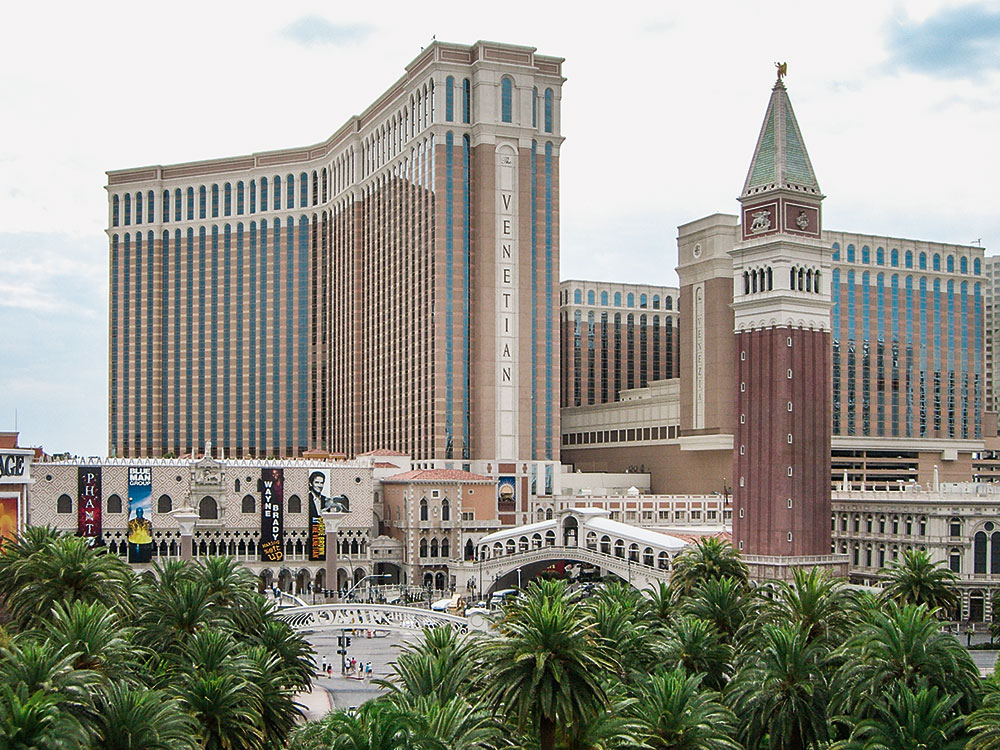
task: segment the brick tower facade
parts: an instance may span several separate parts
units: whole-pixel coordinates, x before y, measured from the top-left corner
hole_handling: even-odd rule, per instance
[[[775,83],[742,194],[740,241],[730,253],[733,261],[736,397],[734,510],[733,521],[734,540],[755,578],[788,578],[795,567],[822,566],[846,575],[846,557],[832,555],[830,526],[831,334],[831,253],[821,240],[821,193],[780,74]]]

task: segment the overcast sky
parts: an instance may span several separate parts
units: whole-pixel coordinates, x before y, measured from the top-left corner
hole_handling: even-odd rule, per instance
[[[535,46],[540,53],[564,57],[561,174],[561,277],[676,284],[676,225],[716,212],[734,213],[779,61],[788,61],[786,84],[825,199],[824,224],[831,229],[967,244],[980,240],[990,254],[1000,250],[1000,147],[1000,4],[935,2],[703,3],[306,3],[285,2],[19,3],[5,10],[0,61],[0,427],[13,429],[16,409],[22,444],[85,455],[106,455],[107,434],[107,170],[219,157],[320,142],[392,84],[432,38],[468,44],[481,39]]]

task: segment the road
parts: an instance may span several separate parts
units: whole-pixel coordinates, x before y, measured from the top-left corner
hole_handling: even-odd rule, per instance
[[[336,652],[338,648],[337,639],[340,631],[322,631],[305,636],[316,651],[317,662],[322,663],[323,657],[333,664],[333,677],[316,676],[313,683],[314,691],[321,689],[329,693],[334,708],[349,708],[359,706],[363,703],[385,693],[385,689],[368,681],[342,675],[340,657]],[[353,658],[360,662],[372,661],[372,679],[386,679],[391,673],[390,663],[394,661],[401,645],[422,638],[422,633],[416,632],[412,634],[391,634],[385,637],[373,638],[351,636],[351,645],[348,649],[347,659]]]

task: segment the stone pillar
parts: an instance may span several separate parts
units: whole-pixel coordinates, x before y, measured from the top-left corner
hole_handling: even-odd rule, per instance
[[[193,560],[193,532],[200,515],[190,507],[186,507],[176,511],[173,515],[178,523],[180,531],[180,537],[181,559],[188,561]]]
[[[320,512],[324,525],[325,531],[326,573],[326,588],[336,592],[338,588],[337,572],[338,558],[338,552],[339,524],[348,513],[334,511]]]

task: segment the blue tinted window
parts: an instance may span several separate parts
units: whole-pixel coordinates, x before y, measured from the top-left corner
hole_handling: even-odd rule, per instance
[[[933,270],[937,271],[941,271],[941,262],[940,255],[936,252],[933,256]]]
[[[281,180],[280,176],[275,176],[273,181],[274,193],[274,210],[281,210]]]
[[[195,218],[194,197],[194,190],[192,186],[187,189],[187,210],[186,217],[189,222]]]
[[[849,244],[847,247],[847,262],[855,262],[855,248],[853,244]]]
[[[170,194],[169,190],[164,190],[163,193],[163,207],[162,205],[163,216],[162,220],[165,223],[170,221]]]
[[[243,215],[245,207],[244,202],[244,184],[242,181],[238,181],[236,185],[236,211],[238,215]]]
[[[981,271],[981,266],[980,259],[976,258],[973,262],[974,271],[974,275],[980,275]]]
[[[224,183],[224,212],[225,216],[230,216],[232,211],[232,188],[230,183]]]
[[[512,123],[512,110],[513,88],[513,83],[510,78],[504,77],[501,82],[501,121],[507,123]]]
[[[140,225],[143,221],[143,195],[141,192],[137,192],[135,196],[135,223]]]
[[[174,194],[174,221],[182,221],[182,191],[177,187]]]
[[[954,272],[954,258],[951,254],[946,257],[946,268],[948,272]]]
[[[467,78],[463,80],[463,123],[471,123],[471,80]]]
[[[635,301],[634,294],[630,292],[627,296],[627,307],[631,308],[635,306]]]
[[[199,219],[206,219],[207,193],[206,188],[204,185],[199,187]]]
[[[960,272],[964,274],[968,272],[968,261],[967,257],[963,256],[960,259]]]
[[[446,85],[445,118],[447,122],[452,122],[454,119],[454,79],[451,75],[446,78]]]
[[[112,210],[112,226],[115,227],[119,226],[120,199],[118,195],[114,195],[112,202],[113,207]]]
[[[876,264],[880,266],[884,265],[885,262],[884,257],[884,252],[883,248],[879,247],[876,251]]]
[[[251,214],[256,213],[256,180],[251,180],[249,184],[249,211]]]
[[[601,304],[606,307],[609,303],[609,296],[607,291],[603,291],[601,294]]]
[[[890,252],[890,265],[893,267],[898,267],[899,261],[898,249],[893,248]]]
[[[211,214],[212,218],[217,218],[219,215],[219,188],[218,184],[213,184],[211,190]]]
[[[870,264],[870,251],[868,246],[863,246],[862,251],[862,264]]]
[[[578,289],[574,289],[574,304],[582,304],[582,290]]]
[[[303,172],[299,176],[299,181],[300,185],[299,190],[299,206],[304,207],[308,205],[308,177],[307,173]]]
[[[589,290],[587,295],[588,299],[588,305],[596,305],[596,296],[594,290]]]
[[[621,294],[620,292],[616,292],[614,296],[614,304],[616,307],[620,307],[622,303],[622,299]]]
[[[839,243],[833,243],[832,248],[832,260],[836,261],[840,261],[840,248]]]
[[[919,258],[919,268],[926,270],[927,266],[927,257],[925,252],[921,252]]]
[[[905,254],[905,268],[913,268],[913,255],[912,251],[907,250]]]
[[[131,194],[127,193],[124,196],[124,225],[128,227],[131,223]]]
[[[553,133],[553,92],[551,88],[545,90],[544,99],[544,129],[546,133]]]
[[[261,210],[266,212],[268,209],[268,180],[265,176],[261,178],[260,192]]]
[[[147,194],[147,221],[152,224],[155,220],[154,201],[154,194],[151,189]]]
[[[286,209],[294,209],[294,175],[290,174],[286,177],[287,192]]]

